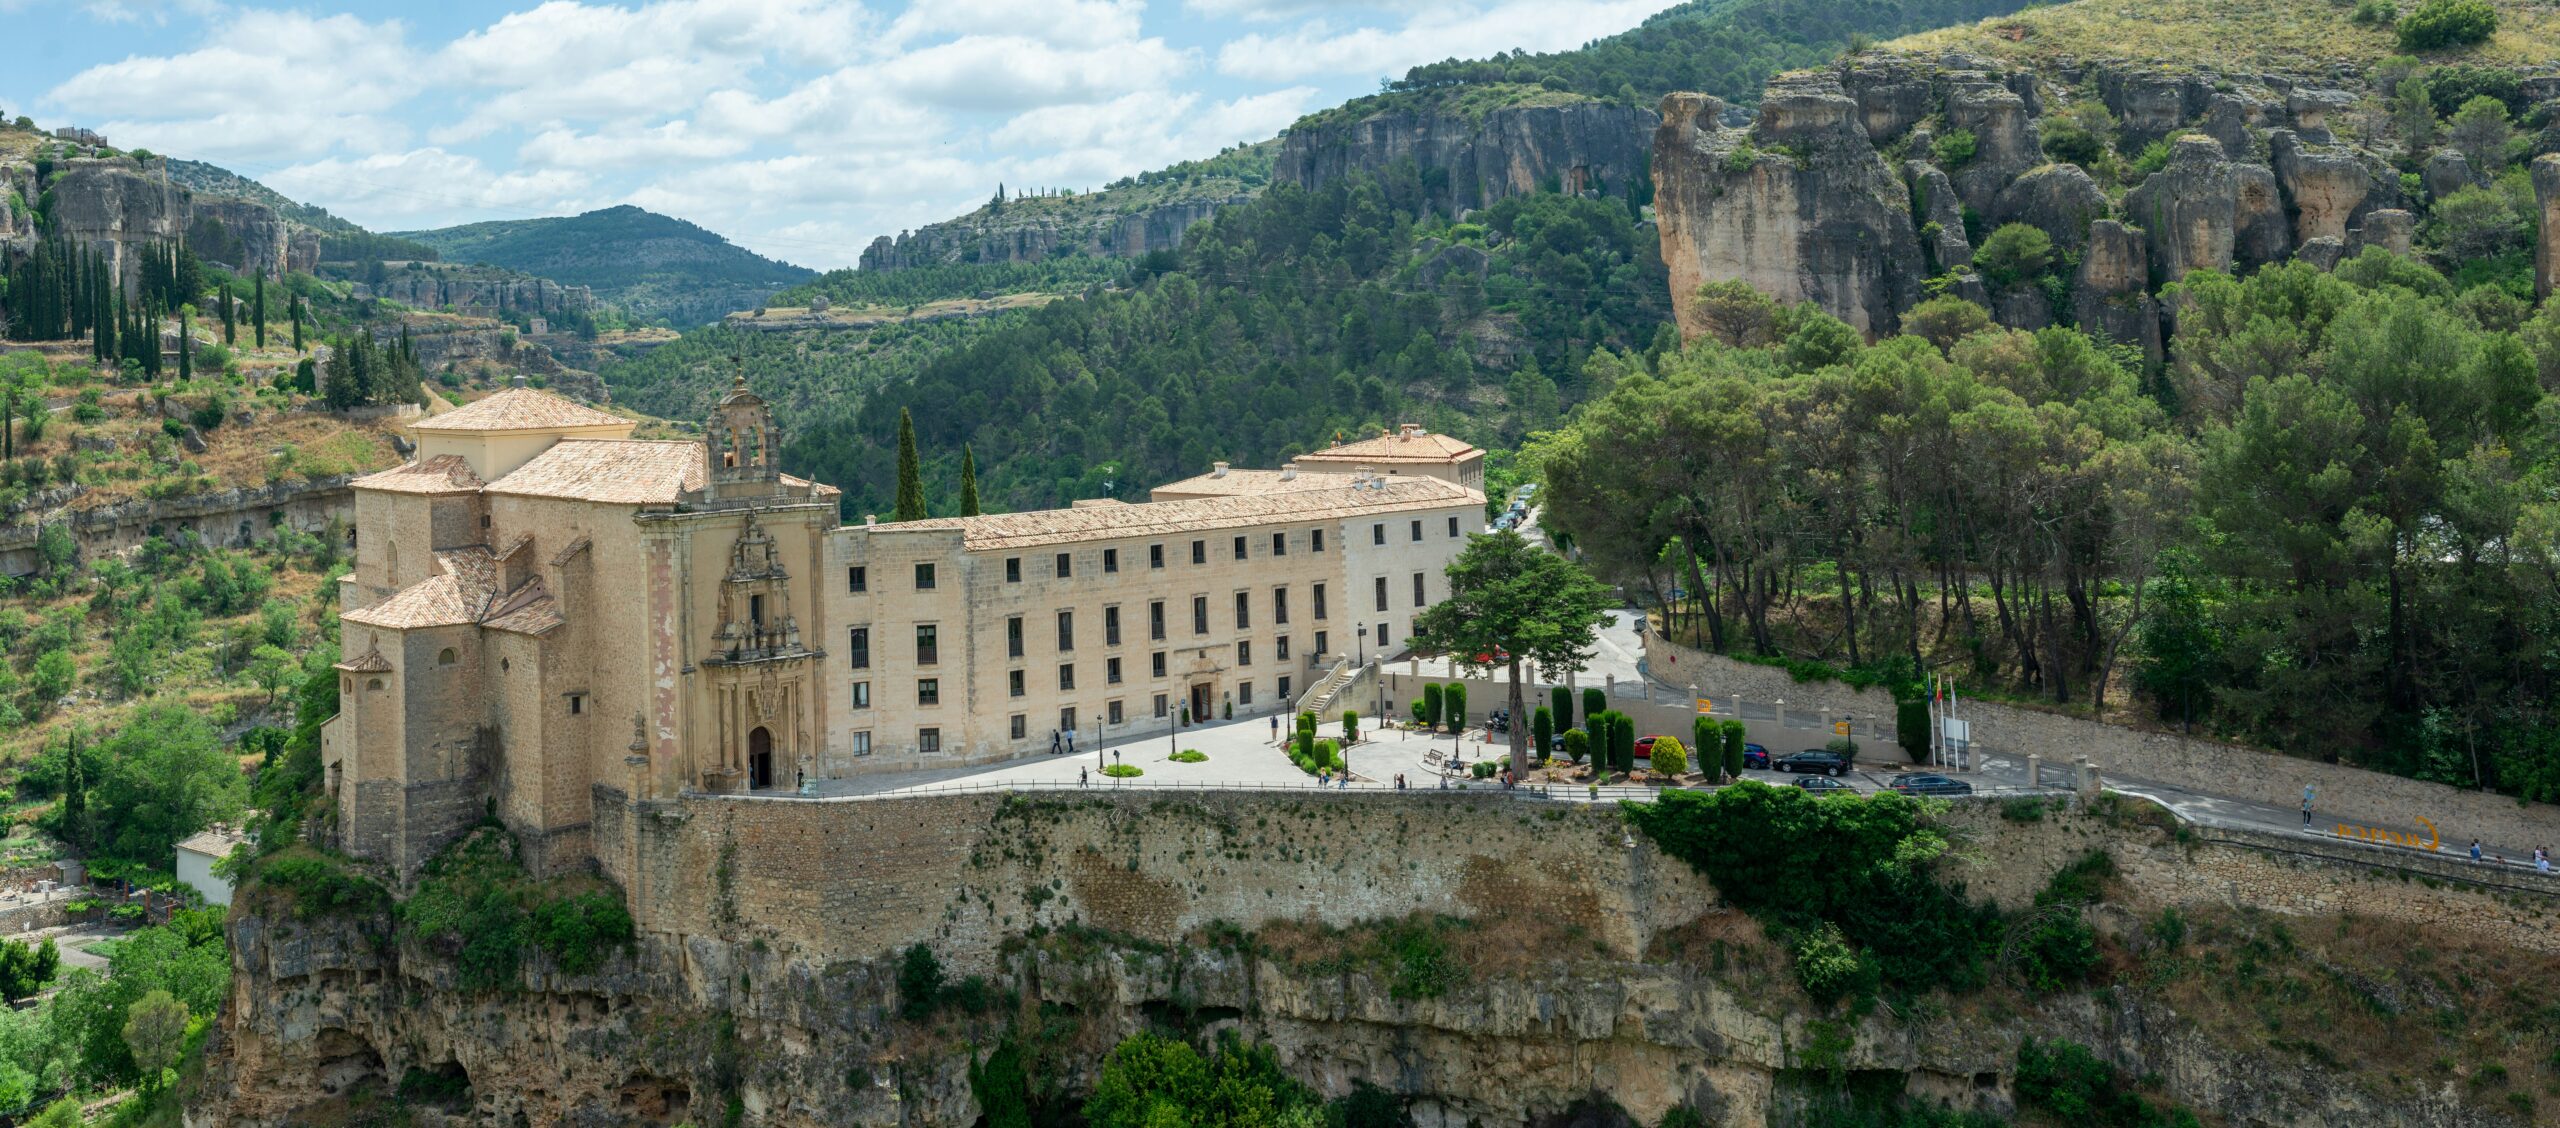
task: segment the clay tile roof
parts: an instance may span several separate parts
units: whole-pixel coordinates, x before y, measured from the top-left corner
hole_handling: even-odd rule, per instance
[[[479,621],[494,594],[496,565],[484,547],[435,552],[439,572],[413,584],[374,606],[343,614],[344,619],[366,625],[402,630],[467,624]]]
[[[1239,495],[1309,491],[1348,488],[1354,476],[1346,472],[1299,472],[1292,478],[1283,478],[1281,471],[1229,469],[1224,475],[1205,474],[1156,487],[1154,494]]]
[[[683,492],[700,489],[708,475],[703,444],[689,441],[575,440],[561,441],[488,487],[488,493],[581,500],[613,504],[674,504]]]
[[[929,519],[877,527],[887,531],[960,530],[968,550],[1177,534],[1271,524],[1336,520],[1380,513],[1439,508],[1482,501],[1482,494],[1435,477],[1376,479],[1373,485],[1269,494],[1198,498],[1115,506],[1071,508],[964,518]]]
[[[1397,462],[1449,463],[1480,451],[1473,445],[1443,434],[1426,432],[1414,435],[1389,434],[1325,448],[1299,455],[1298,461]]]
[[[335,664],[335,668],[345,672],[358,673],[386,673],[392,670],[391,664],[376,648],[357,658],[345,660]]]
[[[550,559],[550,566],[556,568],[564,566],[591,546],[589,537],[581,536],[573,540]]]
[[[542,581],[535,577],[521,585],[516,591],[497,603],[481,622],[487,628],[540,636],[564,625],[565,621]]]
[[[515,388],[501,391],[452,411],[415,422],[415,430],[439,432],[506,431],[588,427],[607,425],[632,426],[634,421],[591,408],[556,394],[533,389]]]
[[[485,484],[460,455],[445,454],[357,478],[352,484],[355,488],[394,492],[427,494],[466,493],[481,489]]]

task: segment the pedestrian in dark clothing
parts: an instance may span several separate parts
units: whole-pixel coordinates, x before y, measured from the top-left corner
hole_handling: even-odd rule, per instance
[[[1089,781],[1089,770],[1080,766],[1079,773],[1079,782],[1080,786],[1086,785]]]
[[[1057,730],[1053,730],[1052,735],[1052,746],[1051,751],[1052,755],[1060,754],[1061,748],[1061,733]]]

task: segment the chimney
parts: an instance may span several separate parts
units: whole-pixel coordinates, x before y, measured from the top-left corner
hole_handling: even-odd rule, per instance
[[[512,377],[510,381],[510,387],[519,389],[529,387],[528,377],[524,373],[520,372]]]
[[[1227,475],[1230,464],[1224,461],[1215,461],[1213,465],[1213,470],[1210,476],[1214,478],[1223,478]]]
[[[1411,440],[1425,433],[1425,429],[1422,425],[1413,423],[1401,424],[1399,435],[1399,441]]]
[[[1280,474],[1280,481],[1293,481],[1297,475],[1297,464],[1292,461],[1283,465]]]
[[[864,523],[866,527],[876,526],[877,521],[876,514],[866,514]]]

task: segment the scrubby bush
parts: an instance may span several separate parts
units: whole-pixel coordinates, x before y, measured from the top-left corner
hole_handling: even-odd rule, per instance
[[[1939,136],[1932,142],[1932,152],[1941,168],[1951,173],[1962,169],[1970,164],[1977,152],[1977,137],[1972,131],[1958,128]]]
[[[2044,152],[2054,160],[2071,163],[2094,172],[2111,160],[2117,137],[2118,121],[2102,102],[2090,100],[2074,103],[2041,119],[2040,138]]]
[[[2055,260],[2050,237],[2040,228],[2025,223],[2009,223],[1995,230],[1975,252],[1973,263],[1986,282],[1998,289],[2031,282],[2050,272]]]
[[[1585,730],[1578,728],[1566,730],[1563,734],[1563,747],[1566,755],[1574,763],[1579,765],[1588,757],[1590,749],[1590,736]]]
[[[2424,52],[2469,46],[2486,41],[2498,30],[2497,10],[2486,0],[2427,0],[2424,4],[2399,21],[2397,30],[2400,49],[2409,52]]]
[[[1963,338],[1992,327],[1990,315],[1983,307],[1960,297],[1946,295],[1922,302],[1902,315],[1901,328],[1904,333],[1924,338],[1944,352]]]

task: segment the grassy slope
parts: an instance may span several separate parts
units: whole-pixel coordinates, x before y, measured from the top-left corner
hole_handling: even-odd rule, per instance
[[[1887,49],[1923,54],[1959,50],[2023,62],[2066,56],[2089,60],[2137,57],[2175,68],[2304,70],[2310,62],[2366,65],[2399,52],[2393,30],[2350,23],[2351,8],[2325,0],[2080,0],[2070,3],[1913,35],[1885,44]],[[2476,48],[2442,53],[2442,61],[2506,64],[2547,63],[2560,43],[2560,9],[2539,0],[2492,0],[2502,16],[2496,38]]]

